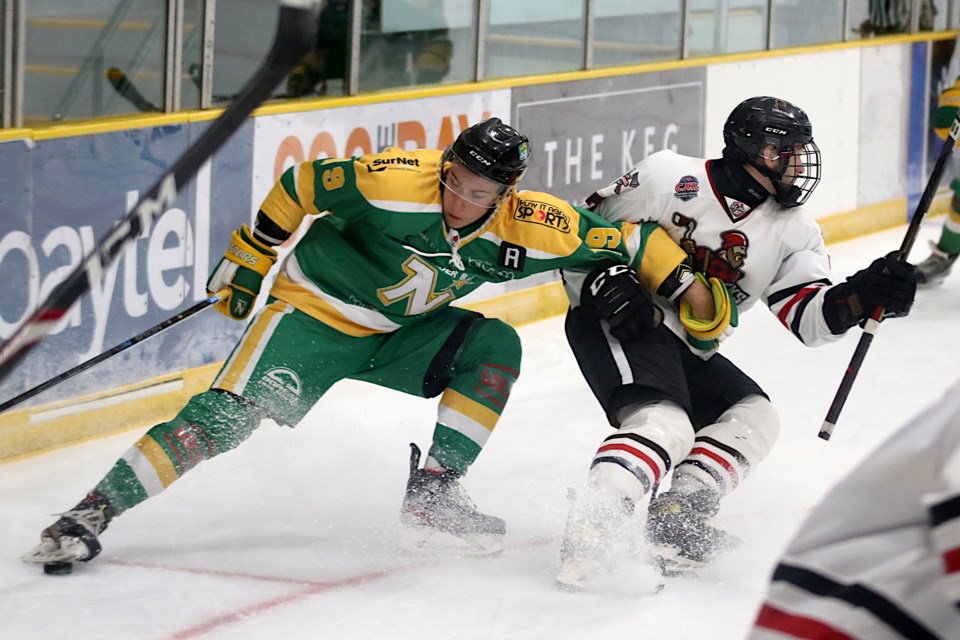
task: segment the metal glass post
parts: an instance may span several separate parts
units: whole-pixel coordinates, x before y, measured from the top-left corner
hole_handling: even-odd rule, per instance
[[[585,0],[584,8],[585,12],[584,48],[583,67],[586,70],[592,69],[594,65],[595,16],[595,0]]]
[[[345,91],[345,95],[358,95],[360,88],[360,51],[362,31],[363,7],[363,0],[351,0],[350,6],[351,12],[350,22],[348,66]]]
[[[766,29],[767,31],[765,40],[766,44],[766,50],[771,50],[774,48],[775,44],[773,40],[773,24],[774,4],[775,0],[767,0]]]
[[[18,128],[23,126],[24,112],[24,82],[26,15],[25,0],[7,0],[8,4],[12,1],[13,8],[11,22],[12,35],[10,39],[11,55],[10,83],[11,87],[11,127]]]
[[[213,68],[214,62],[215,30],[216,0],[204,0],[203,6],[201,43],[201,60],[200,109],[208,109],[212,107]]]
[[[689,41],[688,37],[689,17],[689,0],[681,0],[681,5],[680,9],[681,13],[680,18],[680,59],[689,59]]]
[[[179,111],[181,107],[183,42],[182,32],[183,24],[183,0],[168,0],[166,10],[165,58],[164,75],[164,111],[168,113]]]
[[[475,6],[476,10],[476,31],[474,80],[477,81],[484,79],[485,69],[485,61],[486,39],[488,31],[490,10],[489,5],[489,0],[478,0]]]
[[[2,118],[0,125],[4,128],[10,128],[12,121],[12,101],[11,97],[13,84],[13,37],[14,33],[13,24],[14,14],[12,0],[0,0],[2,8],[2,14],[3,48],[0,52],[0,59],[3,63],[0,67],[0,92],[2,92],[2,99],[0,99],[0,114]]]

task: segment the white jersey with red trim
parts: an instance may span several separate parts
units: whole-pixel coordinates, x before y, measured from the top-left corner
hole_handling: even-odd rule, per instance
[[[806,345],[813,346],[833,341],[841,337],[831,333],[822,313],[823,293],[831,284],[829,259],[819,225],[800,207],[783,209],[771,196],[752,209],[742,202],[720,194],[711,181],[707,160],[684,156],[665,150],[651,155],[614,183],[601,189],[588,199],[590,207],[610,221],[656,221],[691,256],[695,270],[724,280],[741,314],[761,298],[785,327]],[[666,322],[678,336],[686,335],[674,313],[665,313]]]
[[[794,638],[817,639],[899,640],[960,639],[960,384],[956,383],[942,399],[896,432],[827,495],[804,523],[775,570],[766,600],[758,615],[749,640]]]

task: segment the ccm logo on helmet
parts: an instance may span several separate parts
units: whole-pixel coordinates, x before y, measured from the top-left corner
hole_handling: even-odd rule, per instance
[[[768,126],[764,128],[764,132],[772,133],[776,135],[787,135],[788,131],[781,129],[773,127]]]
[[[473,149],[469,149],[469,155],[475,158],[485,165],[488,166],[492,166],[492,162],[481,155]]]

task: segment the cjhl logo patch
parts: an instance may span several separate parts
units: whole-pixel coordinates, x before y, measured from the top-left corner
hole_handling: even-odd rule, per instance
[[[681,178],[675,186],[675,191],[674,196],[683,201],[689,201],[698,196],[699,192],[699,181],[695,176],[687,175]]]

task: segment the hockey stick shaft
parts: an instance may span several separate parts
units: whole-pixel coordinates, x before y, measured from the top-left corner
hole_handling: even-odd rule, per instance
[[[100,354],[11,399],[0,404],[0,414],[5,411],[82,372],[174,325],[202,311],[221,300],[223,294],[217,293],[162,322]]]
[[[869,348],[879,328],[884,309],[878,308],[867,321],[860,339],[818,434],[821,439],[829,440],[831,436]],[[951,125],[949,136],[942,146],[934,167],[910,223],[898,253],[898,260],[906,261],[918,235],[922,221],[929,209],[941,181],[943,173],[960,137],[960,112]]]
[[[0,349],[0,383],[37,343],[49,334],[76,301],[88,291],[92,282],[99,282],[104,272],[128,245],[134,241],[151,222],[173,204],[179,192],[196,174],[201,167],[246,120],[252,111],[265,100],[306,53],[313,39],[321,0],[281,0],[279,22],[273,44],[264,62],[226,110],[204,132],[197,140],[136,204],[125,218],[100,240],[97,246],[48,296]]]

